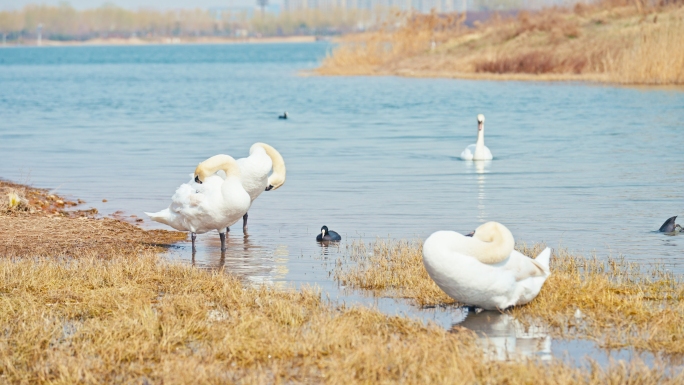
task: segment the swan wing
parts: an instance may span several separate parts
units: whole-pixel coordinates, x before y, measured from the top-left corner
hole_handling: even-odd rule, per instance
[[[497,267],[512,273],[516,281],[520,282],[521,281],[533,277],[545,277],[549,274],[548,261],[548,257],[550,254],[550,249],[546,248],[539,256],[543,259],[539,261],[530,258],[515,250],[513,250],[509,258],[499,263]]]
[[[474,155],[476,146],[476,144],[472,144],[468,146],[462,151],[462,152],[460,156],[461,159],[466,160],[473,160]]]

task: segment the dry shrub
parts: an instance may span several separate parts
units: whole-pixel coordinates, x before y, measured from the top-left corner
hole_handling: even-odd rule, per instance
[[[658,265],[647,271],[637,264],[614,258],[603,260],[572,255],[563,250],[553,252],[551,263],[551,274],[538,297],[528,305],[510,309],[511,314],[524,321],[547,324],[556,337],[575,337],[591,339],[608,348],[631,346],[637,349],[672,354],[684,354],[684,296],[684,283]],[[423,266],[421,243],[402,241],[377,241],[372,244],[353,243],[347,256],[336,264],[334,275],[339,282],[350,287],[376,291],[378,295],[413,299],[420,307],[455,303],[433,283]],[[527,247],[519,244],[518,249],[525,255],[538,255],[544,246]],[[579,309],[581,317],[575,317]]]
[[[650,369],[639,363],[623,363],[579,369],[557,362],[548,363],[535,360],[498,362],[486,360],[472,333],[461,329],[453,333],[401,317],[384,315],[372,309],[337,307],[325,302],[315,290],[279,290],[267,287],[245,287],[233,276],[220,272],[208,272],[164,262],[150,254],[137,259],[110,260],[82,259],[61,263],[50,260],[0,260],[0,376],[0,381],[6,383],[138,383],[180,384],[195,383],[319,383],[342,384],[358,383],[541,384],[611,383],[668,384],[682,383],[683,377],[668,377],[662,369]]]
[[[476,64],[476,72],[485,72],[502,74],[509,73],[523,73],[534,74],[557,73],[569,73],[578,74],[582,73],[588,63],[587,58],[583,56],[566,58],[558,57],[551,52],[539,51],[534,51],[521,54],[511,57],[505,57],[484,61]]]

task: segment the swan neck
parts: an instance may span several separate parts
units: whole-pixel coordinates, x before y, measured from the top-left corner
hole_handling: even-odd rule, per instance
[[[258,146],[264,149],[264,150],[271,160],[272,162],[272,167],[273,171],[268,180],[269,185],[273,186],[273,189],[276,189],[281,186],[285,182],[286,174],[286,169],[285,165],[284,160],[281,155],[276,149],[269,145],[264,143],[256,143],[252,146]]]
[[[240,178],[240,172],[239,167],[235,159],[227,155],[220,154],[212,157],[201,163],[200,166],[204,168],[208,174],[212,175],[222,169],[225,173],[227,178],[232,177]]]
[[[480,127],[482,127],[478,129],[478,135],[476,144],[476,148],[483,148],[484,146],[484,124],[482,123],[480,123]]]
[[[475,237],[467,239],[468,243],[468,254],[474,257],[484,264],[492,264],[500,262],[509,257],[514,248],[514,240],[510,233],[506,234],[500,233],[490,239],[491,240],[482,240]]]

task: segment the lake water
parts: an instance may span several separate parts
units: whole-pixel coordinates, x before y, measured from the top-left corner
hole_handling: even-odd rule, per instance
[[[383,77],[329,77],[307,76],[332,47],[326,43],[308,44],[29,48],[0,48],[0,178],[54,189],[58,193],[83,200],[106,216],[118,211],[144,218],[143,211],[158,211],[168,206],[172,194],[201,161],[220,152],[244,158],[253,142],[266,142],[277,148],[285,159],[288,171],[286,184],[278,191],[263,193],[250,209],[249,236],[243,236],[240,222],[232,227],[226,254],[221,255],[216,233],[200,235],[195,264],[210,267],[224,266],[248,280],[283,285],[315,284],[335,300],[373,304],[385,312],[406,314],[449,326],[468,318],[458,309],[419,310],[403,301],[369,296],[365,293],[341,290],[328,274],[346,242],[356,239],[395,238],[423,239],[436,230],[471,231],[484,221],[496,220],[508,226],[518,241],[543,243],[601,257],[623,255],[629,260],[648,264],[659,261],[677,273],[684,273],[684,236],[668,236],[654,232],[670,216],[684,214],[684,90],[621,87],[578,83],[509,82]],[[525,350],[541,356],[595,353],[590,346],[522,334],[520,341],[538,338]],[[461,161],[457,155],[477,138],[476,114],[485,114],[485,140],[495,159],[484,164]],[[313,240],[323,224],[341,233],[345,240],[339,248],[322,248]],[[171,252],[171,258],[192,260],[188,243]],[[509,337],[517,338],[515,326],[507,327]],[[161,228],[145,219],[143,226]],[[289,120],[276,119],[287,110]]]

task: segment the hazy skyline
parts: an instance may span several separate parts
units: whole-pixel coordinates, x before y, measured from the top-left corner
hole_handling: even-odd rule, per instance
[[[170,9],[179,9],[177,8],[190,9],[199,8],[204,9],[214,7],[243,6],[256,6],[256,0],[117,0],[113,1],[97,0],[73,0],[65,2],[77,9],[87,9],[100,7],[104,4],[113,4],[120,7],[135,10],[141,8]],[[42,4],[55,6],[66,1],[61,0],[0,0],[0,10],[7,10],[20,9],[29,4]],[[272,4],[280,4],[283,0],[268,0]]]

